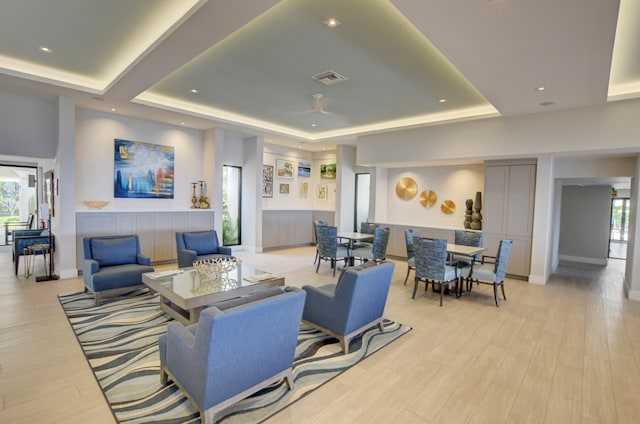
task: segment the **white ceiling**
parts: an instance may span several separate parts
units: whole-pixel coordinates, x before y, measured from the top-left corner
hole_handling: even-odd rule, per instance
[[[640,0],[429,0],[320,0],[199,0],[2,0],[0,20],[0,90],[46,97],[61,94],[74,96],[78,106],[135,116],[200,129],[222,126],[252,134],[261,134],[277,142],[304,142],[308,150],[353,140],[356,135],[396,128],[494,116],[508,116],[595,105],[640,95]],[[347,81],[326,86],[310,78],[329,69],[347,77]],[[313,112],[313,93],[321,93],[324,113]],[[332,29],[322,23],[333,16],[342,24]],[[49,47],[49,54],[38,48]]]

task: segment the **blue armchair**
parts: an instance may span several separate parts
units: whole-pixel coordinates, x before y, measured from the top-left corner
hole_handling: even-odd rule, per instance
[[[338,339],[345,354],[349,353],[349,343],[351,339],[376,324],[382,332],[383,313],[395,265],[391,262],[383,262],[378,265],[373,262],[368,262],[359,266],[347,269],[340,277],[337,283],[320,287],[308,286],[302,288],[308,293],[302,318],[304,322]]]
[[[179,268],[192,267],[194,261],[220,257],[230,257],[232,253],[231,247],[225,247],[220,245],[217,234],[215,230],[208,231],[188,232],[176,232],[176,241],[178,264]]]
[[[24,256],[24,249],[35,244],[50,244],[49,234],[46,230],[36,229],[29,230],[13,230],[13,242],[12,257],[14,262],[15,274],[16,276],[18,273],[20,256]],[[55,237],[53,234],[51,237],[55,249]]]
[[[203,310],[198,323],[185,327],[176,321],[167,326],[167,333],[159,338],[159,347],[161,366],[161,383],[165,385],[170,378],[185,392],[200,412],[201,422],[206,424],[215,422],[214,414],[265,387],[285,378],[289,388],[293,387],[292,368],[306,292],[298,288],[277,288],[270,289],[272,296],[248,302],[233,299]]]
[[[138,235],[113,236],[89,237],[83,239],[83,251],[84,255],[83,268],[83,277],[86,291],[91,290],[94,294],[95,305],[99,305],[102,292],[117,289],[142,285],[142,273],[153,272],[154,268],[150,264],[150,258],[141,254]]]

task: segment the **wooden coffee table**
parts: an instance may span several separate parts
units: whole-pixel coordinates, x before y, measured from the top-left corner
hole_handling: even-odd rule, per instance
[[[172,317],[186,325],[198,322],[202,310],[208,306],[218,302],[254,293],[271,287],[284,285],[284,277],[277,276],[241,263],[237,269],[229,272],[226,279],[213,278],[201,275],[193,268],[187,268],[142,274],[142,280],[145,285],[160,295],[160,305],[162,310]]]

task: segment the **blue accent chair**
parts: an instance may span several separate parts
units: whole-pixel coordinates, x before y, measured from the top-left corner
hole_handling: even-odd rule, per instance
[[[216,230],[207,230],[209,231],[185,232],[176,232],[176,241],[178,264],[180,268],[192,267],[195,260],[203,260],[222,257],[231,257],[232,251],[230,247],[225,247],[220,245]]]
[[[469,246],[477,247],[481,247],[483,243],[483,233],[478,231],[455,230],[454,236],[454,240],[455,244]],[[476,261],[481,260],[480,255],[476,255],[472,257],[461,255],[454,255],[453,260],[457,261],[459,266],[470,266]]]
[[[50,243],[48,230],[39,229],[31,229],[27,230],[13,230],[13,242],[12,257],[14,262],[15,274],[16,276],[18,273],[20,256],[24,255],[24,249],[34,244],[48,244]],[[53,242],[53,247],[52,251],[55,250],[55,235],[50,235]]]
[[[303,322],[324,332],[338,339],[345,354],[349,353],[350,340],[372,326],[377,325],[381,332],[383,331],[383,315],[395,265],[391,262],[383,262],[377,265],[374,261],[344,270],[337,283],[318,287],[305,285],[302,289],[307,292],[307,297],[302,318]]]
[[[411,270],[415,270],[415,255],[413,243],[413,237],[420,237],[420,231],[415,229],[405,230],[405,240],[407,255],[407,264],[408,268],[404,283],[402,284],[406,285]]]
[[[138,235],[118,235],[113,236],[87,237],[83,238],[83,251],[84,255],[83,268],[83,277],[86,291],[91,290],[94,295],[95,304],[99,305],[102,292],[142,285],[142,273],[153,272],[154,268],[150,264],[150,258],[141,254]]]
[[[500,307],[500,302],[498,294],[497,287],[500,286],[504,300],[507,300],[504,289],[504,282],[509,259],[513,244],[512,240],[501,240],[496,257],[483,255],[481,264],[476,264],[471,271],[467,279],[468,283],[467,288],[468,292],[471,292],[473,282],[492,285],[494,290],[494,298],[496,306]],[[488,263],[485,258],[493,258],[495,263]]]
[[[240,298],[219,303],[206,309],[201,313],[199,322],[186,327],[175,321],[167,326],[167,333],[159,337],[159,347],[161,366],[161,384],[167,384],[168,379],[175,382],[188,397],[200,412],[201,422],[207,424],[215,422],[215,414],[242,399],[284,378],[289,388],[293,387],[292,368],[306,292],[298,288],[285,288],[276,287],[270,289],[273,295],[255,300]]]
[[[415,254],[414,258],[416,268],[414,282],[415,280],[412,298],[415,299],[416,292],[420,281],[425,281],[425,292],[428,288],[430,282],[436,292],[436,283],[440,292],[440,306],[443,306],[443,300],[444,286],[446,283],[455,282],[456,286],[456,294],[458,290],[459,277],[457,265],[451,265],[447,264],[447,239],[424,239],[420,237],[414,237],[413,241]]]
[[[373,261],[378,262],[386,260],[386,252],[390,233],[390,229],[377,226],[374,230],[374,237],[372,245],[355,248],[351,253],[354,258],[358,258],[362,261]]]

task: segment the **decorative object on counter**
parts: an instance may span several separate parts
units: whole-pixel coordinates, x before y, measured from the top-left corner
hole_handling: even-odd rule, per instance
[[[231,271],[237,269],[241,262],[241,260],[235,257],[219,257],[217,258],[211,258],[193,261],[193,266],[200,275],[209,277],[214,276],[226,276]]]
[[[465,214],[464,227],[465,229],[469,229],[471,228],[472,218],[473,208],[472,210],[473,204],[473,200],[468,198],[465,202],[466,207]]]
[[[262,197],[269,198],[273,198],[273,179],[274,167],[271,165],[263,165],[262,191]]]
[[[437,200],[437,194],[434,192],[430,190],[427,191],[423,191],[420,195],[419,199],[422,206],[426,208],[430,208],[434,206],[436,204]]]
[[[194,209],[198,208],[197,203],[198,205],[198,199],[196,195],[196,188],[197,182],[193,182],[191,183],[193,188],[192,192],[192,196],[191,200],[192,204],[191,208]]]
[[[482,216],[481,212],[482,205],[481,196],[481,192],[476,192],[476,196],[474,206],[474,211],[472,215],[472,220],[470,228],[474,230],[482,230]]]
[[[416,182],[412,178],[408,177],[403,177],[397,182],[396,187],[396,193],[398,197],[404,200],[410,200],[415,197],[418,188]]]
[[[89,200],[87,201],[83,201],[83,203],[91,209],[101,209],[109,204],[109,201]]]
[[[445,200],[441,205],[441,210],[444,214],[449,215],[453,214],[455,211],[456,206],[454,202],[451,200]]]
[[[207,209],[209,208],[208,197],[204,195],[204,181],[199,181],[200,185],[200,189],[199,206],[200,209]]]

